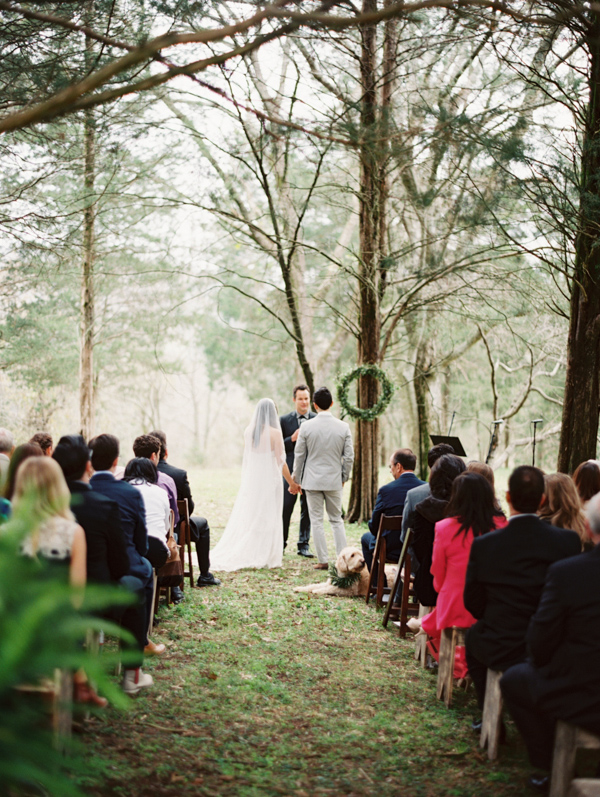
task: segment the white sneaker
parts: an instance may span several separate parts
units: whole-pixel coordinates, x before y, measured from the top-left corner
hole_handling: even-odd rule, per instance
[[[125,669],[122,684],[122,688],[125,693],[131,695],[136,694],[142,689],[153,685],[153,679],[151,675],[144,673],[141,668],[136,668],[134,669]]]

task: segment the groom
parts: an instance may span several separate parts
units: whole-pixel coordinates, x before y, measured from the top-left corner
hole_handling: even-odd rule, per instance
[[[337,556],[346,545],[346,538],[342,514],[342,486],[349,478],[354,456],[351,434],[347,423],[337,419],[331,414],[332,396],[328,388],[322,387],[314,392],[313,402],[318,416],[301,424],[296,444],[292,481],[300,484],[306,496],[318,562],[314,569],[328,569],[328,554],[323,523],[323,504],[325,503],[329,520],[333,530]]]
[[[291,474],[293,470],[295,449],[300,427],[304,422],[315,417],[315,413],[310,410],[310,394],[309,389],[304,383],[294,386],[293,395],[293,402],[296,410],[279,418],[286,452],[286,461]],[[310,527],[310,520],[306,497],[303,492],[300,496],[301,507],[300,530],[298,544],[298,555],[310,558],[315,558],[309,551]],[[290,493],[284,479],[283,526],[284,549],[287,544],[290,523],[297,497],[297,493]]]

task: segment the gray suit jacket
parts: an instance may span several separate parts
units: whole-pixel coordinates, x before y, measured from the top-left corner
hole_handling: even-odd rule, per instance
[[[309,490],[330,491],[341,490],[343,485],[349,478],[354,457],[351,433],[348,424],[335,418],[330,412],[319,412],[316,417],[302,424],[296,443],[293,473],[293,479],[301,485],[303,489]]]

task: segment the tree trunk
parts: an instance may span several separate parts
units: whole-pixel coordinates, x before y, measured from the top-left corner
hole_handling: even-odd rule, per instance
[[[418,428],[418,467],[419,477],[423,480],[427,479],[428,469],[428,453],[430,446],[430,394],[428,382],[430,367],[430,346],[428,340],[422,339],[418,345],[414,373],[414,386],[417,410]]]
[[[94,283],[95,237],[94,232],[95,210],[94,188],[95,174],[95,123],[93,110],[85,110],[84,115],[84,214],[83,237],[83,256],[81,290],[80,359],[80,425],[83,436],[88,441],[93,434],[95,415],[95,393],[93,357],[94,351],[94,325],[95,321],[94,302]],[[93,55],[92,48],[93,40],[86,36],[86,64],[90,63]]]
[[[381,217],[381,160],[382,144],[378,140],[377,103],[376,27],[372,25],[362,28],[361,69],[362,104],[361,109],[360,182],[359,239],[360,251],[359,274],[360,298],[358,356],[359,364],[378,364],[380,350],[379,269]],[[354,466],[348,516],[349,522],[365,522],[370,518],[375,503],[378,486],[378,469],[379,421],[356,421]],[[358,379],[358,407],[367,409],[379,400],[379,382],[370,375]],[[363,0],[363,13],[377,10],[377,0]]]
[[[597,13],[589,12],[595,19],[588,32],[587,43],[590,54],[589,86],[590,90],[582,151],[579,226],[576,242],[575,263],[570,304],[570,322],[567,346],[567,366],[561,431],[557,470],[571,474],[582,461],[596,458],[597,439],[599,419],[600,317],[600,248],[597,241],[600,224],[600,26]]]

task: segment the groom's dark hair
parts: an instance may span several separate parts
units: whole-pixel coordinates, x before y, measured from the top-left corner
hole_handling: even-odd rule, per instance
[[[313,403],[322,410],[327,410],[331,407],[333,402],[333,398],[331,393],[327,387],[321,387],[314,392],[313,399]]]
[[[298,391],[309,391],[309,389],[307,385],[303,384],[299,384],[294,387],[293,392],[293,398],[295,399]]]

